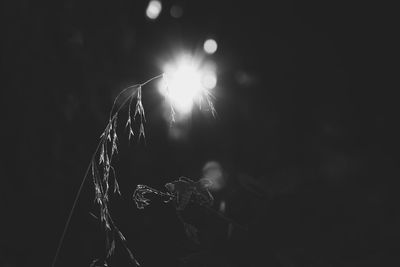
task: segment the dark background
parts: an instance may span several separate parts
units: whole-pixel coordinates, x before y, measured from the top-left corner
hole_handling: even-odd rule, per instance
[[[50,266],[62,230],[85,170],[103,129],[114,97],[129,83],[142,82],[161,73],[158,61],[178,46],[196,50],[208,36],[214,36],[219,44],[217,53],[211,56],[218,66],[218,86],[215,90],[218,118],[194,111],[185,140],[171,140],[168,136],[168,123],[162,118],[161,99],[151,83],[143,97],[148,122],[146,126],[147,145],[134,143],[128,146],[126,132],[120,131],[120,153],[115,162],[122,192],[122,197],[113,197],[112,211],[134,254],[144,266],[381,266],[395,263],[399,235],[397,201],[399,145],[397,84],[392,80],[397,64],[394,51],[396,37],[394,8],[377,2],[325,1],[163,1],[163,11],[156,21],[145,19],[146,1],[72,1],[52,1],[6,0],[1,2],[1,88],[3,113],[0,200],[0,266]],[[131,198],[136,184],[143,183],[158,188],[179,176],[200,177],[203,165],[210,160],[218,160],[226,171],[229,187],[215,198],[227,200],[228,216],[249,227],[247,234],[236,229],[227,240],[225,223],[211,216],[203,216],[200,229],[206,240],[199,248],[186,239],[172,207],[156,201],[144,211],[137,210]],[[56,266],[89,266],[92,259],[103,256],[103,233],[98,223],[88,212],[98,212],[93,203],[93,186],[89,180],[85,186],[71,222]],[[128,266],[127,256],[120,246],[110,266]],[[182,5],[182,18],[171,18],[169,8],[174,4]],[[198,252],[187,265],[178,260]],[[249,184],[256,184],[255,189],[249,189]]]

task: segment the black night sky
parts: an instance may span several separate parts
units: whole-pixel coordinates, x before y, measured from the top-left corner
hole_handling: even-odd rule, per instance
[[[123,115],[119,124],[119,153],[114,162],[122,194],[111,196],[111,212],[116,223],[127,238],[128,246],[143,266],[213,266],[226,267],[249,266],[394,266],[400,236],[398,204],[399,155],[398,102],[395,92],[398,88],[390,78],[396,72],[394,52],[396,35],[394,7],[378,3],[343,1],[162,1],[163,9],[157,20],[146,19],[147,0],[84,1],[68,0],[3,0],[1,4],[1,88],[3,113],[0,200],[0,267],[50,266],[75,196],[107,120],[114,98],[126,85],[143,82],[163,72],[160,62],[178,50],[199,51],[207,38],[212,37],[219,43],[217,53],[207,56],[217,64],[218,84],[214,90],[217,118],[195,108],[187,122],[173,126],[184,132],[184,138],[170,139],[170,124],[165,119],[163,99],[152,82],[143,89],[143,103],[146,114],[146,144],[134,140],[129,143]],[[246,227],[247,232],[195,205],[184,215],[198,228],[201,243],[197,245],[187,238],[172,206],[154,198],[150,206],[139,211],[131,198],[136,185],[142,183],[165,191],[164,184],[183,176],[199,180],[206,162],[218,162],[223,170],[226,187],[214,193],[216,210],[225,202],[225,216]],[[89,266],[92,260],[104,256],[104,233],[99,223],[90,213],[98,214],[92,180],[87,179],[55,266]],[[115,254],[108,262],[109,266],[131,266],[126,252],[118,242]],[[169,12],[178,5],[184,13],[176,19]]]

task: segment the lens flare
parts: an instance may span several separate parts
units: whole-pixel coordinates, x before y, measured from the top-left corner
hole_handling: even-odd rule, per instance
[[[191,111],[193,106],[196,101],[200,100],[205,93],[216,86],[217,80],[215,70],[202,64],[200,59],[187,55],[183,55],[175,63],[164,66],[164,79],[159,88],[162,94],[169,99],[170,103],[176,111],[183,114],[187,114]]]
[[[149,19],[153,20],[157,19],[157,18],[160,14],[162,9],[162,5],[160,1],[156,0],[151,0],[153,1],[150,1],[147,7],[146,11],[146,15]]]
[[[202,86],[201,85],[201,75],[193,64],[185,61],[180,63],[176,68],[172,68],[165,73],[166,82],[168,86],[168,96],[174,107],[178,108],[178,111],[184,112],[188,112],[192,107],[194,99],[201,93]]]
[[[210,54],[214,54],[216,51],[218,47],[217,42],[213,39],[207,39],[204,43],[203,48],[206,53]]]
[[[225,180],[227,179],[224,174],[224,171],[220,163],[216,161],[208,161],[203,167],[202,171],[203,175],[203,179],[207,179],[211,181],[211,186],[210,184],[209,189],[212,191],[218,191],[225,187],[227,181]]]
[[[170,13],[173,18],[178,18],[182,17],[183,13],[183,8],[181,6],[177,5],[173,5],[170,10]]]
[[[205,88],[210,90],[211,89],[215,88],[215,87],[217,83],[217,78],[215,73],[213,72],[206,72],[202,77],[202,86]]]

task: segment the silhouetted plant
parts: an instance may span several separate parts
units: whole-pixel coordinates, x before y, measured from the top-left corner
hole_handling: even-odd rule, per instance
[[[184,228],[186,236],[195,243],[199,244],[198,234],[198,229],[193,225],[187,222],[183,217],[181,213],[188,205],[191,201],[204,208],[209,212],[230,224],[242,230],[247,231],[247,228],[239,224],[233,220],[227,217],[222,213],[212,209],[214,199],[208,188],[212,185],[210,179],[202,178],[197,182],[185,177],[180,177],[179,179],[165,184],[167,192],[163,192],[145,185],[138,184],[133,195],[133,199],[138,209],[143,209],[149,205],[150,205],[150,199],[146,197],[146,194],[154,194],[162,198],[165,203],[174,203],[178,219],[180,220]]]
[[[142,138],[145,139],[145,111],[142,102],[142,90],[144,86],[156,79],[163,78],[164,74],[161,74],[143,83],[130,86],[121,91],[114,100],[109,116],[108,122],[100,137],[100,140],[92,156],[79,188],[60,239],[52,265],[54,267],[72,216],[74,210],[87,177],[92,176],[95,192],[94,202],[99,206],[99,219],[106,235],[106,254],[103,260],[97,259],[93,260],[90,267],[103,266],[108,266],[107,262],[112,255],[115,249],[117,240],[121,241],[123,246],[127,252],[132,263],[137,266],[140,265],[128,247],[126,239],[113,220],[111,215],[109,206],[110,198],[109,192],[120,194],[120,190],[116,175],[116,172],[112,164],[114,156],[118,153],[118,140],[117,127],[119,114],[124,107],[128,106],[128,117],[125,126],[129,130],[128,137],[129,140],[137,135],[138,139]],[[135,191],[137,199],[135,199],[138,208],[142,208],[148,204],[143,194],[151,192],[154,193],[154,189],[141,185]],[[209,91],[205,90],[200,98],[205,98],[208,105],[213,115],[215,115],[215,110],[211,99],[211,95]],[[164,195],[171,200],[186,196],[178,196],[171,191]],[[175,112],[171,103],[170,108],[171,122],[175,122]],[[139,126],[136,134],[133,125],[134,120],[138,120]],[[135,99],[135,108],[133,116],[131,111]],[[196,191],[195,195],[200,193]],[[206,189],[207,193],[212,197]]]
[[[214,199],[207,187],[212,183],[207,179],[202,179],[197,182],[185,177],[180,177],[178,180],[170,182],[165,185],[168,191],[164,192],[155,189],[145,185],[138,185],[133,195],[133,198],[138,209],[143,209],[150,204],[150,200],[145,195],[150,193],[158,195],[164,199],[164,203],[168,203],[174,201],[175,206],[179,220],[181,221],[184,227],[186,235],[195,243],[199,243],[197,232],[198,232],[197,228],[184,220],[180,212],[184,210],[191,200],[200,205],[207,207],[211,207],[213,203]]]

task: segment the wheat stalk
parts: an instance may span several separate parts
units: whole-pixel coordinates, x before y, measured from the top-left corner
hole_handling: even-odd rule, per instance
[[[91,158],[90,163],[86,170],[70,211],[52,263],[53,267],[55,266],[64,239],[75,208],[82,190],[83,186],[91,172],[95,189],[95,202],[99,205],[100,211],[100,219],[106,231],[107,254],[106,259],[112,255],[115,247],[115,235],[117,235],[124,244],[126,240],[113,221],[108,207],[109,201],[109,180],[111,171],[114,185],[113,192],[120,194],[119,186],[116,177],[114,168],[111,164],[114,156],[118,151],[118,146],[117,123],[119,112],[128,104],[129,109],[128,118],[126,125],[129,129],[129,139],[135,135],[131,124],[131,108],[133,100],[136,96],[136,103],[134,119],[138,114],[140,121],[139,137],[145,138],[144,125],[145,119],[145,115],[141,97],[142,95],[142,87],[154,80],[163,77],[163,73],[148,80],[143,83],[130,86],[121,91],[114,100],[109,116],[109,121],[100,137],[100,140]],[[133,261],[137,266],[139,264],[125,244],[124,245]],[[117,108],[117,101],[129,91],[128,95]]]
[[[112,192],[121,194],[114,167],[112,165],[113,157],[118,151],[118,145],[117,124],[119,113],[124,107],[128,106],[128,118],[125,125],[129,132],[128,137],[129,140],[135,136],[135,133],[132,126],[132,121],[139,119],[139,128],[138,139],[142,138],[145,139],[145,129],[144,125],[146,121],[144,108],[142,102],[142,88],[154,80],[165,77],[163,73],[142,83],[129,86],[122,90],[115,98],[110,112],[108,122],[100,137],[100,140],[92,156],[76,195],[63,230],[51,267],[55,267],[64,239],[74,211],[85,182],[90,175],[92,176],[95,192],[94,202],[98,204],[100,212],[100,221],[105,230],[106,238],[106,249],[107,253],[103,262],[103,266],[107,266],[107,261],[112,255],[114,251],[117,238],[120,240],[129,255],[132,262],[136,266],[141,266],[127,246],[125,238],[112,219],[109,208],[110,179],[112,181],[113,187]],[[204,91],[204,96],[209,107],[215,117],[215,109],[211,100],[212,95],[208,91]],[[175,122],[175,112],[171,102],[170,109],[171,123]],[[136,100],[135,109],[132,119],[131,108],[133,104],[133,100]],[[98,266],[99,260],[95,259],[90,266]],[[117,107],[117,102],[123,97],[122,103]]]

